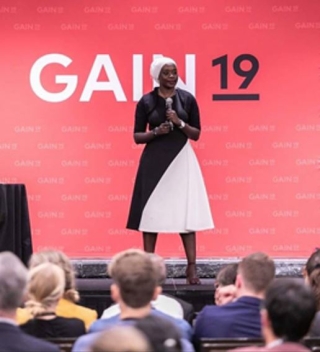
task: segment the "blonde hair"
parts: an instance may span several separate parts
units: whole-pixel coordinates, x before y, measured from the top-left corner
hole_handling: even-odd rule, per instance
[[[65,277],[65,291],[63,295],[64,298],[74,303],[78,302],[80,298],[78,291],[75,288],[75,274],[71,263],[68,257],[63,252],[55,250],[43,250],[45,251],[38,252],[32,255],[29,264],[30,268],[34,267],[40,264],[49,262],[57,265],[64,271]]]
[[[29,300],[24,304],[32,316],[35,317],[47,311],[50,306],[58,302],[63,295],[65,282],[64,273],[62,269],[56,265],[52,263],[43,263],[29,270],[27,287]]]

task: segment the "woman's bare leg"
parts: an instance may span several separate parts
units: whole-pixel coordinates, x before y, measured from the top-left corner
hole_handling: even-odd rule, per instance
[[[143,243],[144,251],[151,253],[154,253],[158,234],[156,233],[143,232]]]
[[[185,251],[188,264],[186,272],[187,279],[187,283],[191,284],[192,285],[196,285],[201,283],[197,276],[196,269],[196,236],[195,232],[191,232],[189,233],[180,233]]]

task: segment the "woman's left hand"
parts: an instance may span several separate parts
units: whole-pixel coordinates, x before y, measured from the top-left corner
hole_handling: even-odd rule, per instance
[[[178,116],[174,110],[167,110],[166,114],[168,121],[171,121],[174,125],[178,126],[182,123],[181,122]]]

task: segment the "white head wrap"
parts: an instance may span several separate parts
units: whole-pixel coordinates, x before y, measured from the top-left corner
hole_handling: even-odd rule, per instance
[[[152,62],[150,68],[150,73],[153,79],[158,83],[159,83],[159,77],[162,67],[167,64],[172,64],[176,66],[176,62],[172,59],[168,57],[159,57]]]

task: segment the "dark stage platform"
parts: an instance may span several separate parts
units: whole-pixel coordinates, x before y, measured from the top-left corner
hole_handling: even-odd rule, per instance
[[[214,300],[214,279],[202,279],[202,285],[192,286],[185,284],[186,280],[184,279],[168,279],[163,288],[163,292],[181,299],[192,304],[196,313],[200,311],[205,304],[213,304]],[[77,279],[77,286],[79,290],[81,298],[81,304],[94,309],[98,311],[100,317],[103,311],[103,310],[110,306],[113,302],[110,296],[110,287],[112,280],[108,278],[100,279],[93,278],[89,279]]]
[[[164,293],[172,295],[184,300],[192,304],[196,312],[200,311],[204,305],[213,303],[214,299],[214,278],[223,265],[240,261],[236,258],[228,259],[198,260],[198,274],[201,279],[202,285],[192,286],[186,284],[185,274],[186,260],[166,260],[167,269],[168,273],[166,282],[163,288]],[[110,287],[112,280],[106,275],[106,270],[109,260],[99,259],[90,260],[86,259],[75,259],[73,262],[77,275],[77,286],[80,292],[81,298],[81,304],[96,309],[100,316],[104,309],[113,303],[110,296]],[[302,259],[276,259],[276,277],[300,277],[306,260]]]

